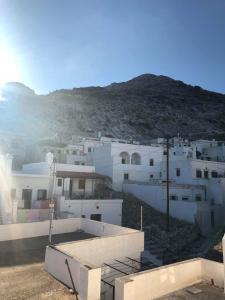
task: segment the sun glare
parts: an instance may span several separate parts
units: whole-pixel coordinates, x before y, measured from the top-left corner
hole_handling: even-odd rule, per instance
[[[0,48],[0,89],[3,87],[6,82],[13,81],[19,81],[19,73],[15,61],[12,54],[11,56],[11,52],[3,48]],[[0,100],[2,100],[1,97],[1,92],[0,95]]]

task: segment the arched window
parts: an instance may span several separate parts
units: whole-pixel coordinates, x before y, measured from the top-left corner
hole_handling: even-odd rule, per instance
[[[142,164],[141,163],[141,158],[139,154],[137,153],[133,153],[131,157],[131,164],[138,165]]]
[[[128,153],[126,152],[121,152],[120,155],[121,160],[121,164],[129,164],[130,158]]]

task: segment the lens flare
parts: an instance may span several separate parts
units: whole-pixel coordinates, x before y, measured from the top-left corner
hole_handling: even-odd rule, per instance
[[[19,73],[15,60],[13,56],[8,49],[7,49],[0,47],[0,91],[6,82],[13,81],[19,81]],[[0,100],[3,100],[1,96],[1,92],[0,95]]]

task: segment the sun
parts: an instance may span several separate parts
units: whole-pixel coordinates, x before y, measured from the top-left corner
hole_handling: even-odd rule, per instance
[[[13,56],[8,49],[2,48],[0,45],[0,89],[3,87],[6,82],[13,81],[19,81],[19,75],[18,68],[17,68],[15,60]],[[0,97],[1,99],[1,94]]]

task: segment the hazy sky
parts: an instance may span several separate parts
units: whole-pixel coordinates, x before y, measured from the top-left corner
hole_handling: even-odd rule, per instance
[[[113,82],[125,81],[143,73],[163,74],[194,85],[199,85],[208,89],[225,93],[225,0],[0,0],[0,80],[19,80],[34,89],[39,93],[46,93],[55,89],[95,85],[106,85]]]

